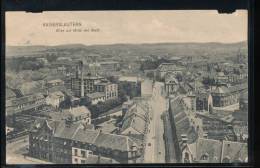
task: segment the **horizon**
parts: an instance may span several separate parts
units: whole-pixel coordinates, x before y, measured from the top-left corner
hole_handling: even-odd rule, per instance
[[[35,45],[29,44],[31,45],[6,45],[6,47],[54,47],[70,45],[82,45],[86,47],[97,46],[108,45],[106,46],[119,45],[146,45],[163,44],[214,44],[212,43],[219,44],[232,44],[247,43],[247,40],[243,40],[245,41],[229,42],[196,42],[154,42],[148,43],[150,42],[144,43],[120,43],[102,44],[91,44],[87,45],[82,43],[68,43],[53,45],[45,45],[43,44]]]

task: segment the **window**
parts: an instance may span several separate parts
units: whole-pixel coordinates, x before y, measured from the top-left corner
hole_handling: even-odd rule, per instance
[[[81,153],[82,157],[86,157],[86,152],[85,151],[81,151]]]
[[[74,155],[77,156],[77,151],[78,153],[77,149],[74,149]]]
[[[209,157],[207,153],[201,156],[201,160],[208,160],[208,156]]]
[[[77,164],[78,160],[76,157],[74,160]]]
[[[86,163],[85,160],[81,160],[81,164],[85,164]]]

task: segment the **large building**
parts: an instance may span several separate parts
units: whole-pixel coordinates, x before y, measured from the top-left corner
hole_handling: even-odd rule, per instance
[[[84,97],[88,95],[86,94],[94,93],[95,91],[95,84],[101,81],[101,79],[105,79],[103,77],[99,76],[93,76],[89,75],[83,76],[82,74],[82,77],[76,77],[71,79],[71,88],[75,95],[75,96],[80,97]]]
[[[184,68],[176,66],[176,64],[174,63],[161,63],[163,64],[159,65],[156,71],[156,78],[160,80],[164,80],[166,74],[169,73],[173,73],[177,74],[178,73],[183,73],[181,72],[185,69]]]
[[[223,107],[233,105],[238,103],[241,92],[245,91],[248,87],[248,85],[246,84],[240,84],[242,85],[238,85],[227,87],[229,86],[224,85],[220,85],[215,88],[211,93],[213,100],[213,106],[216,107]]]
[[[97,92],[101,92],[105,94],[105,96],[106,100],[115,99],[119,98],[118,97],[118,85],[110,82],[107,80],[106,80],[103,79],[98,82],[94,84],[95,90]]]
[[[104,133],[101,131],[96,130],[88,129],[81,124],[73,124],[61,121],[60,122],[54,121],[41,120],[37,120],[33,126],[30,132],[29,137],[29,156],[55,163],[69,164],[74,163],[80,164],[81,163],[93,163],[93,160],[96,160],[96,163],[111,163],[115,162],[124,163],[134,163],[137,158],[140,157],[139,147],[132,140],[126,136]]]

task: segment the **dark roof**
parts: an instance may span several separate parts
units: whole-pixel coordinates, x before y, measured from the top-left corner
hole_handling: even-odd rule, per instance
[[[243,143],[230,141],[223,141],[223,150],[222,161],[225,157],[229,157],[231,161],[231,162],[235,162],[241,160],[243,163],[248,156],[248,154],[247,143]]]
[[[221,157],[222,144],[221,141],[210,139],[205,139],[199,138],[195,144],[196,161],[197,160],[201,160],[201,158],[203,155],[207,155],[208,157],[208,161],[206,162],[213,163],[220,163]]]
[[[95,141],[95,140],[99,134],[99,132],[94,130],[84,129],[78,129],[78,131],[76,132],[72,138],[72,139],[77,141],[89,143],[93,144]]]
[[[193,143],[198,137],[197,133],[196,133],[195,129],[191,124],[187,115],[185,111],[185,109],[183,101],[181,97],[179,97],[174,100],[170,102],[170,112],[172,115],[174,119],[174,122],[176,130],[177,137],[179,142],[181,142],[181,136],[182,134],[186,134],[188,139],[188,143]]]
[[[130,146],[129,145],[131,140],[126,136],[113,134],[104,133],[100,133],[96,140],[94,144],[97,146],[107,148],[114,149],[112,150],[128,151],[130,150]]]
[[[11,100],[13,106],[15,106],[19,105],[33,101],[40,99],[44,99],[44,96],[40,93],[35,93],[37,94],[33,94],[25,96]]]
[[[80,123],[67,125],[66,124],[65,122],[60,122],[60,123],[57,128],[54,135],[56,137],[58,137],[66,139],[72,139],[79,129],[83,127]]]

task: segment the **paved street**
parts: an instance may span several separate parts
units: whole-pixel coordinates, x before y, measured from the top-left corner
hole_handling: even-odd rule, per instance
[[[8,143],[7,141],[6,148],[6,163],[9,164],[49,164],[51,163],[47,162],[33,158],[27,156],[25,157],[24,158],[24,154],[28,153],[28,149],[27,151],[28,145],[28,136],[24,136],[24,137],[15,140],[15,141]]]
[[[150,101],[151,111],[151,122],[149,128],[149,130],[147,136],[146,146],[144,159],[144,163],[165,163],[165,147],[163,137],[164,130],[163,121],[161,117],[161,115],[166,109],[166,102],[165,98],[161,95],[162,93],[163,83],[157,82],[154,85],[152,92],[152,97]]]

